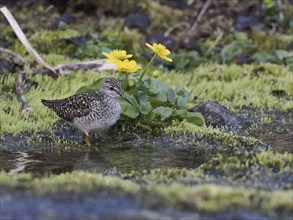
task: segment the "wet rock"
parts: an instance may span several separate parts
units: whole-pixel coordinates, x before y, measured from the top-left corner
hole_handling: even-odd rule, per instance
[[[38,84],[37,82],[29,79],[26,79],[24,82],[24,88],[29,89],[33,89],[37,88]]]
[[[286,91],[281,89],[277,90],[272,90],[271,93],[273,96],[279,97],[279,98],[287,96],[286,95]]]
[[[5,39],[0,38],[0,47],[7,48],[11,46],[13,44]]]
[[[238,54],[233,57],[234,62],[236,62],[238,64],[248,64],[252,63],[252,61],[249,55],[242,54]]]
[[[259,16],[249,15],[238,15],[235,22],[235,28],[238,30],[244,30],[257,29],[261,30],[264,29],[264,25],[263,25],[260,17]]]
[[[65,42],[69,44],[78,45],[82,45],[87,43],[92,37],[91,38],[90,34],[85,34],[87,35],[77,36],[79,37],[74,37],[67,39],[65,39]]]
[[[0,75],[4,74],[8,74],[8,73],[13,71],[14,67],[14,64],[9,62],[10,61],[0,59]]]
[[[72,10],[69,9],[65,11],[66,12],[62,14],[60,18],[60,22],[64,22],[64,23],[68,24],[76,22],[76,18],[72,15]]]
[[[149,27],[151,22],[150,20],[150,16],[146,13],[131,13],[126,17],[125,21],[126,25],[137,28],[143,31],[144,31]]]
[[[189,7],[191,6],[189,5],[193,3],[190,3],[187,1],[170,0],[169,0],[159,0],[160,4],[169,6],[170,7],[183,10]]]
[[[216,102],[210,101],[206,102],[203,102],[189,110],[192,112],[199,112],[204,116],[206,125],[210,125],[214,127],[225,126],[227,126],[233,130],[238,130],[242,128],[242,125],[240,120],[235,116],[224,106],[223,106]]]

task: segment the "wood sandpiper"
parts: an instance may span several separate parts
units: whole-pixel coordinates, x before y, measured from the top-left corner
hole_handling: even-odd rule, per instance
[[[59,117],[71,123],[75,127],[83,133],[83,139],[87,146],[90,146],[89,136],[89,132],[94,131],[98,132],[106,129],[110,127],[115,124],[118,120],[120,116],[121,112],[121,107],[118,100],[119,96],[123,97],[127,102],[131,104],[129,100],[122,94],[122,90],[120,82],[115,78],[105,78],[100,89],[94,92],[86,92],[74,95],[64,99],[58,100],[46,100],[42,99],[41,102],[46,106],[56,112]]]

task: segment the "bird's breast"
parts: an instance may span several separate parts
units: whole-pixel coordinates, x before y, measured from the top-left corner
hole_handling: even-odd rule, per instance
[[[99,131],[104,130],[110,127],[116,123],[120,117],[121,111],[121,107],[117,99],[107,99],[103,102],[105,103],[97,102],[93,102],[91,106],[91,113],[86,116],[74,119],[74,124],[78,129],[88,133],[88,132],[93,131]]]

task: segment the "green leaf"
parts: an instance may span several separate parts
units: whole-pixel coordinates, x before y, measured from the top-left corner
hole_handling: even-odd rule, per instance
[[[204,125],[204,119],[202,115],[200,114],[202,113],[196,112],[188,112],[187,110],[187,113],[185,117],[183,118],[190,122],[200,126]]]
[[[188,101],[188,97],[183,97],[185,98],[177,98],[177,103],[175,103],[179,106],[186,106],[186,105]]]
[[[183,52],[174,54],[173,58],[173,64],[177,70],[181,70],[192,67],[196,67],[200,65],[200,64],[204,62],[204,58],[203,58],[199,55],[197,51],[192,51],[188,52]]]
[[[124,95],[129,99],[132,104],[131,106],[128,102],[124,101],[120,101],[121,109],[121,114],[126,117],[134,119],[138,117],[140,113],[138,108],[139,106],[137,102],[137,101],[133,95],[128,95],[125,93]]]
[[[173,103],[175,101],[176,97],[175,91],[171,88],[169,88],[167,92],[167,98],[170,103]]]
[[[92,83],[92,85],[84,86],[78,89],[77,93],[90,92],[94,92],[98,90],[102,87],[104,79],[105,78],[101,78]]]
[[[149,94],[155,94],[161,91],[167,91],[167,90],[172,87],[170,87],[167,85],[161,82],[154,78],[151,78],[149,81]]]
[[[154,109],[153,109],[152,113],[156,116],[158,116],[160,119],[162,121],[168,118],[172,115],[173,111],[173,109],[168,107],[158,107]]]
[[[155,94],[159,92],[158,85],[157,84],[157,80],[151,79],[150,80],[148,93],[151,94]]]
[[[77,93],[92,92],[94,92],[98,90],[98,88],[92,85],[88,86],[86,86],[80,87],[77,91]]]
[[[92,83],[92,85],[99,89],[100,88],[102,87],[103,83],[105,78],[101,78]]]
[[[134,119],[138,117],[139,116],[139,112],[138,108],[137,108],[134,106],[132,106],[128,103],[124,102],[120,102],[121,108],[121,113],[122,115],[127,117],[130,118]]]
[[[239,54],[251,54],[256,49],[255,46],[250,41],[246,40],[239,40],[237,41],[233,41],[232,43],[225,45],[220,54],[222,62],[225,63],[229,61],[232,61],[233,57],[234,57]]]
[[[174,113],[174,115],[181,117],[181,118],[185,118],[187,115],[187,110],[185,109],[178,109],[180,110],[176,110]]]
[[[145,115],[150,113],[152,109],[152,106],[150,102],[142,102],[140,105],[139,109],[141,113]]]
[[[277,50],[276,53],[276,57],[277,55],[278,59],[283,60],[288,58],[293,57],[293,52],[291,52],[284,50]]]
[[[175,91],[177,98],[176,104],[179,106],[186,106],[187,102],[188,102],[189,94],[188,90],[184,89],[186,88],[181,87],[177,87],[175,90]]]
[[[150,95],[149,98],[150,102],[155,105],[159,105],[164,104],[167,102],[167,96],[165,91],[162,91],[154,95]]]
[[[175,88],[175,92],[177,96],[182,97],[188,97],[189,95],[189,91],[187,90],[183,87],[178,86],[178,87]]]
[[[273,62],[275,58],[273,58],[275,57],[271,55],[266,53],[260,52],[256,53],[252,56],[252,58],[256,63],[260,63]]]
[[[138,91],[137,94],[138,94],[138,98],[139,102],[147,102],[149,99],[148,95],[141,91]]]

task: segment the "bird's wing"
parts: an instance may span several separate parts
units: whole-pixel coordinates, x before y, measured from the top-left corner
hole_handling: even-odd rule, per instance
[[[48,107],[56,112],[58,116],[68,121],[72,121],[75,118],[84,116],[88,115],[92,111],[91,108],[91,104],[94,100],[97,101],[99,100],[95,99],[95,94],[93,93],[87,93],[85,96],[85,93],[81,93],[73,96],[71,96],[65,99],[59,100],[42,100],[42,103]]]

